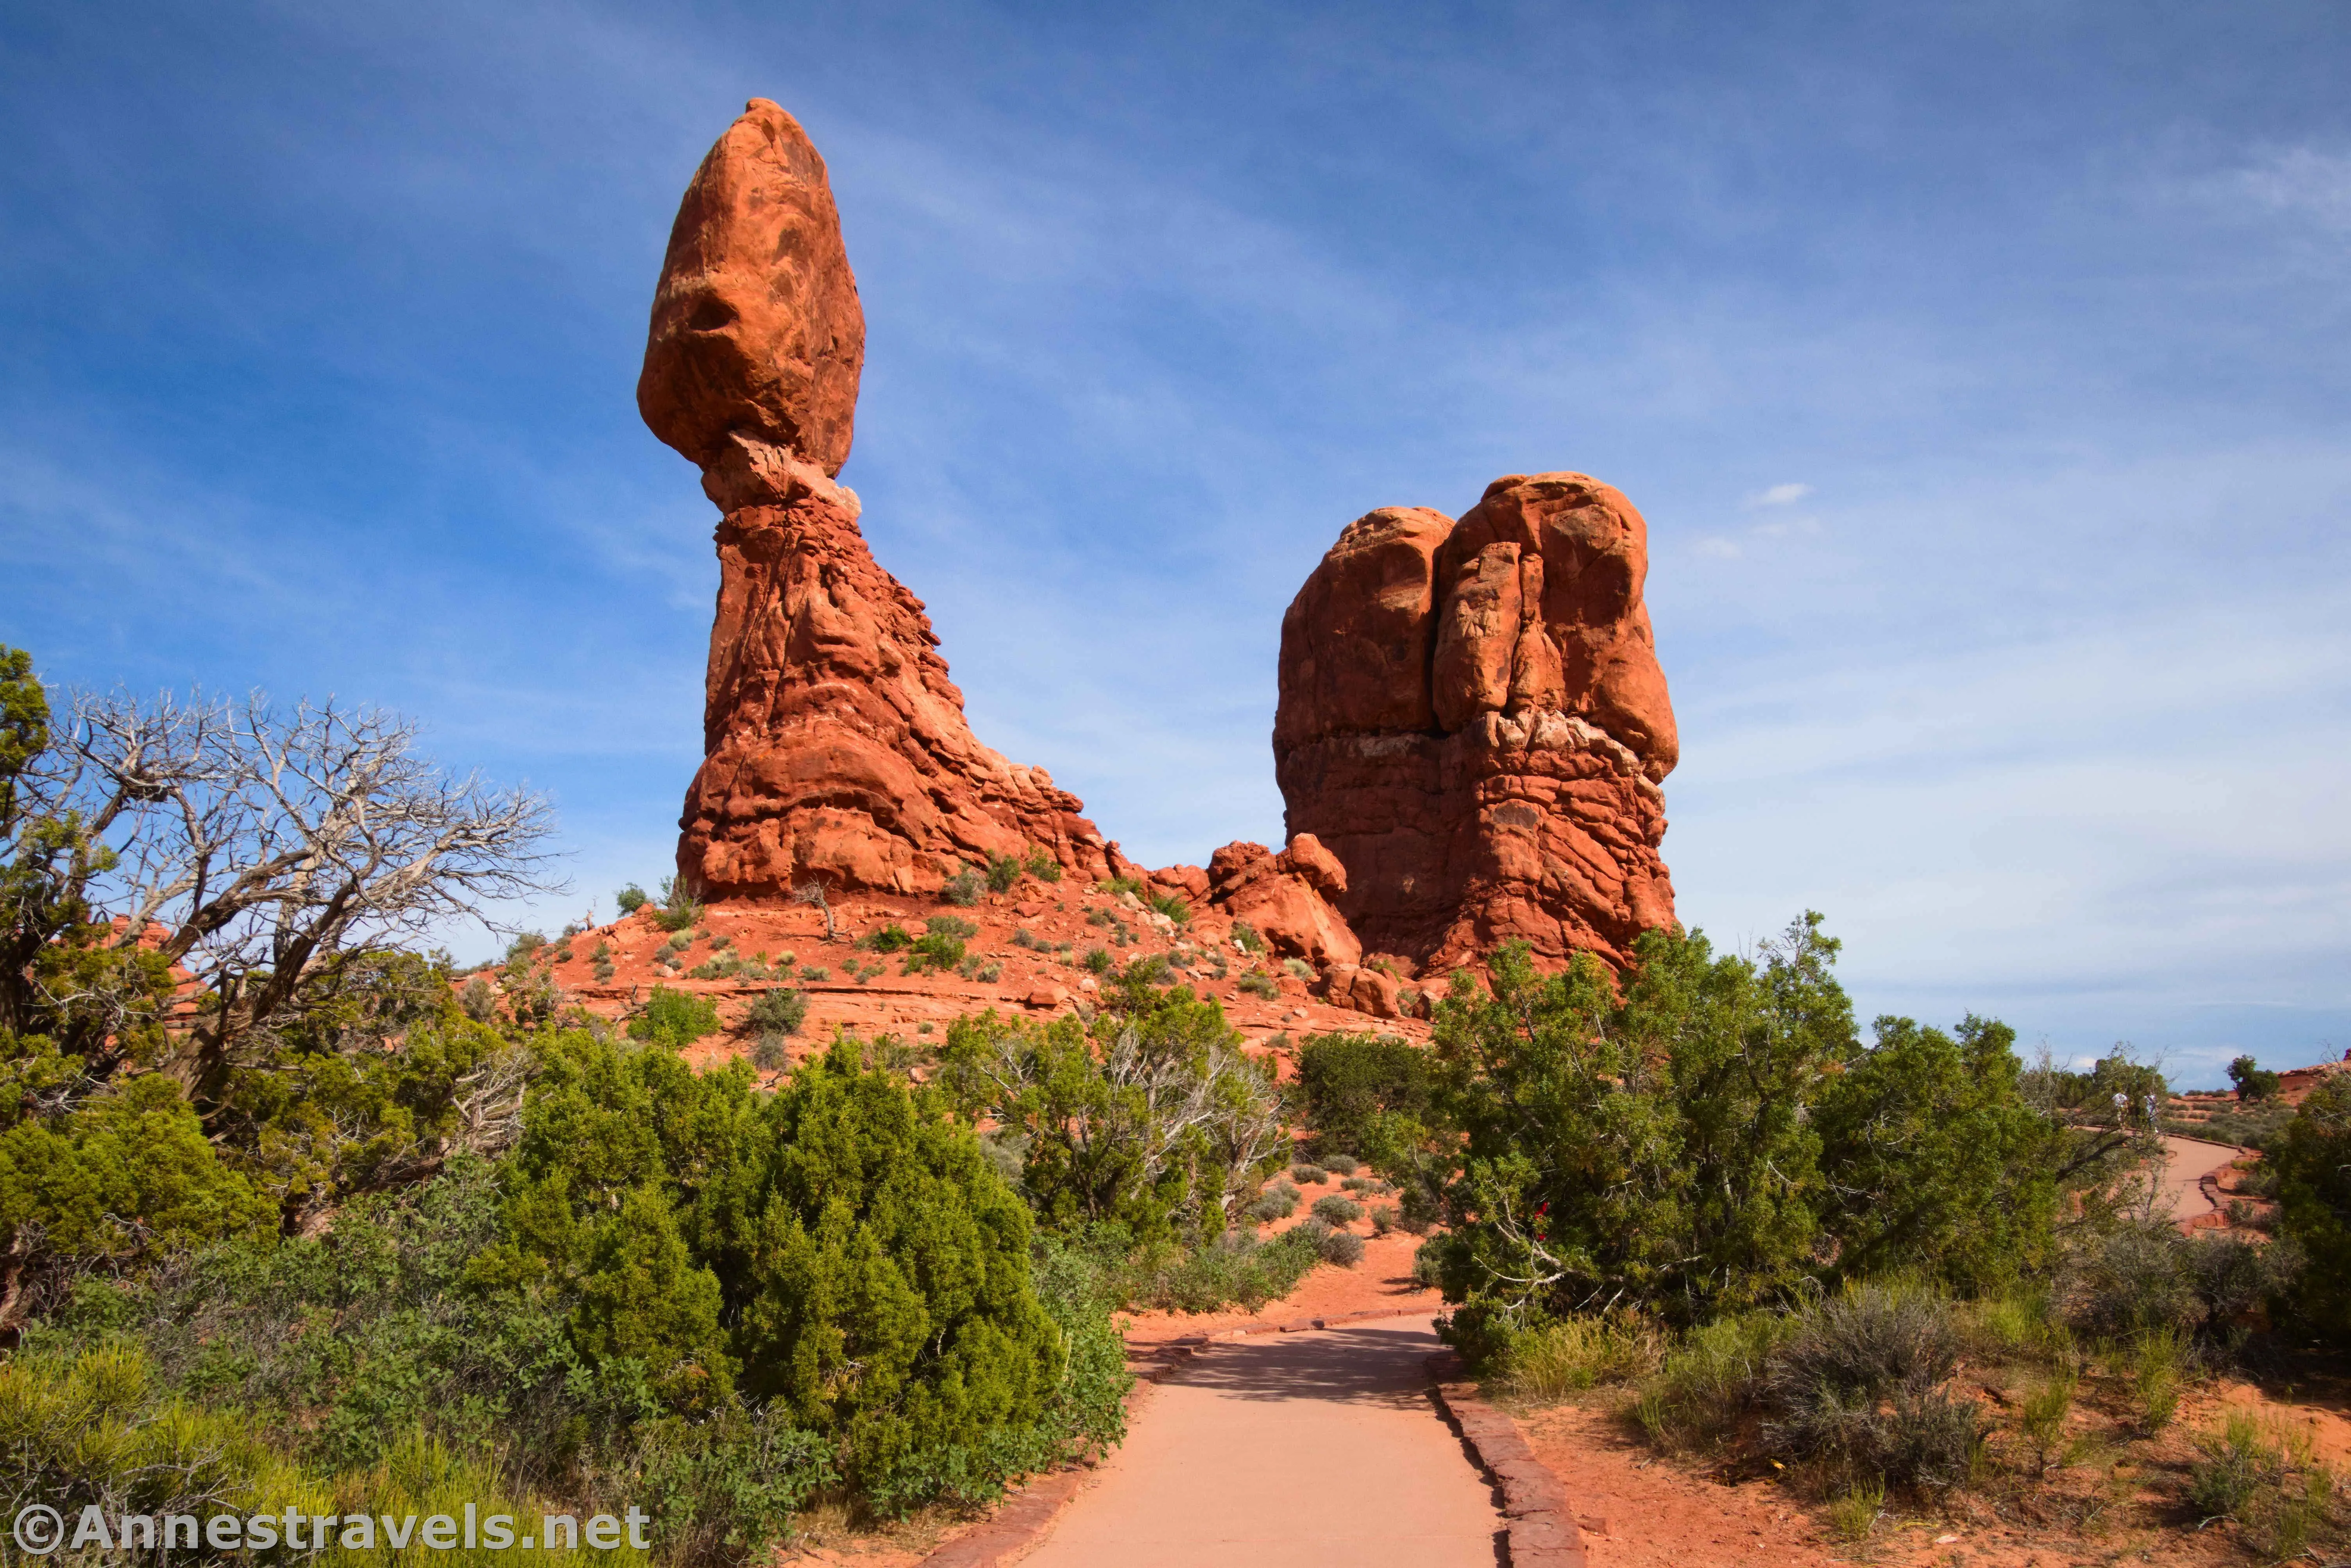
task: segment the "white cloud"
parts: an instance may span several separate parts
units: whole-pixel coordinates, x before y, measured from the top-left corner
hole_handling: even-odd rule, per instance
[[[2235,172],[2230,182],[2234,189],[2270,212],[2304,215],[2329,228],[2351,229],[2351,153],[2332,153],[2304,146],[2274,152],[2255,165]]]
[[[1772,486],[1746,497],[1746,504],[1751,507],[1775,507],[1790,505],[1813,493],[1813,487],[1808,484],[1798,482],[1790,482]]]
[[[2340,760],[2351,747],[2350,599],[2327,589],[2248,602],[2147,605],[2098,627],[1881,663],[1822,661],[1815,646],[1798,664],[1678,693],[1686,764],[1667,785],[1676,825],[1665,842],[1685,918],[1728,942],[1773,930],[1800,907],[1821,908],[1852,942],[1843,968],[1862,1016],[1890,1009],[1948,1020],[1969,1008],[1997,1015],[2067,1052],[2095,1051],[2118,1038],[2172,1051],[2182,1082],[2210,1082],[2240,1045],[2285,1065],[2309,1059],[2351,1011],[2338,957],[2351,936],[2351,819]]]

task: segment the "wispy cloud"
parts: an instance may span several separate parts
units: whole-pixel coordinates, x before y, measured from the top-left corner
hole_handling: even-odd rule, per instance
[[[2307,218],[2329,228],[2351,230],[2351,152],[2329,152],[2314,146],[2298,146],[2273,151],[2228,177],[2227,184],[2260,209]]]
[[[1813,494],[1814,486],[1802,482],[1788,482],[1775,485],[1745,497],[1745,504],[1750,507],[1766,507],[1788,506]]]

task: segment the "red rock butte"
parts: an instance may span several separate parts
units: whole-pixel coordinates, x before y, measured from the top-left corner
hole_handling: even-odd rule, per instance
[[[1523,939],[1552,967],[1581,948],[1622,967],[1641,930],[1674,924],[1672,887],[1658,850],[1667,825],[1659,784],[1678,759],[1675,723],[1643,596],[1647,560],[1645,520],[1620,492],[1579,473],[1503,476],[1458,521],[1428,508],[1381,508],[1347,526],[1283,618],[1274,752],[1290,832],[1313,835],[1346,869],[1337,904],[1365,949],[1392,952],[1435,969],[1476,962],[1502,940]]]
[[[705,758],[687,794],[677,860],[684,883],[706,898],[772,899],[807,883],[924,895],[987,856],[1044,853],[1072,873],[1097,879],[1134,870],[1042,769],[1013,764],[973,737],[922,603],[874,561],[860,531],[858,497],[832,481],[849,455],[863,350],[863,319],[823,161],[796,120],[775,103],[755,99],[705,156],[681,202],[656,291],[637,402],[653,433],[703,468],[703,489],[724,515],[716,530],[721,573],[705,683]]]

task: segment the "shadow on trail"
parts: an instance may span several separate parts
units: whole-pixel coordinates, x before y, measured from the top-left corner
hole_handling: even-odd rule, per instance
[[[1426,1406],[1428,1397],[1425,1358],[1445,1347],[1424,1325],[1348,1327],[1219,1343],[1184,1370],[1181,1379],[1189,1385],[1238,1399],[1270,1401],[1311,1400],[1396,1407]]]

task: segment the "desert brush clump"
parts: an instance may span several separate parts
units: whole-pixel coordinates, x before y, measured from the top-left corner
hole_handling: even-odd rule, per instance
[[[1806,1313],[1768,1358],[1763,1393],[1769,1413],[1761,1429],[1766,1450],[1823,1467],[1845,1485],[1888,1484],[1928,1491],[1948,1490],[1966,1479],[1981,1431],[1976,1403],[1953,1396],[1947,1385],[1960,1358],[1960,1335],[1949,1303],[1937,1293],[1871,1285],[1851,1289]]]
[[[1362,1218],[1364,1210],[1360,1205],[1351,1199],[1337,1194],[1330,1194],[1316,1199],[1311,1210],[1314,1217],[1334,1227],[1348,1225]]]
[[[788,1036],[798,1034],[804,1025],[809,1008],[806,997],[788,987],[765,991],[752,1003],[746,1015],[744,1027],[756,1036],[776,1034]]]

